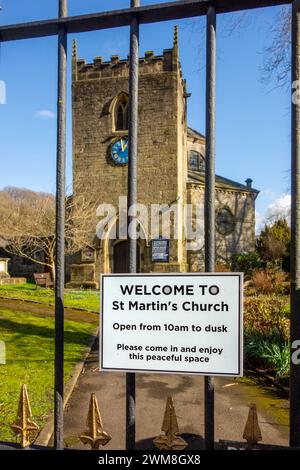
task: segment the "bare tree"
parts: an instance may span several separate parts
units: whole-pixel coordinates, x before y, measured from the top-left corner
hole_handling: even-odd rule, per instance
[[[267,31],[267,45],[261,50],[263,59],[260,67],[261,77],[261,82],[266,85],[273,83],[277,86],[286,86],[289,82],[289,77],[291,66],[291,5],[286,5],[281,7],[275,15],[271,25]],[[245,11],[238,15],[237,14],[229,15],[227,22],[225,25],[225,30],[229,36],[235,33],[241,33],[243,29],[248,26],[253,25],[255,17],[253,17],[253,13],[259,20],[259,12],[249,12]]]
[[[272,23],[266,31],[267,36],[266,45],[261,52],[262,56],[262,62],[260,67],[261,77],[261,82],[266,85],[275,82],[276,86],[284,86],[288,84],[291,64],[290,60],[291,50],[291,5],[286,5],[281,7],[274,17]],[[260,10],[258,10],[236,12],[232,14],[222,15],[220,28],[221,30],[221,37],[229,37],[235,35],[241,35],[245,29],[254,25],[259,21],[260,15]],[[192,33],[201,37],[204,42],[205,39],[205,21],[200,22],[197,20],[187,20],[184,27],[190,29]]]
[[[263,59],[260,67],[261,77],[261,82],[266,85],[273,83],[277,86],[286,86],[289,82],[289,77],[291,66],[291,5],[286,5],[281,7],[275,15],[271,25],[267,31],[267,45],[263,48],[262,53]],[[225,30],[229,36],[235,33],[241,33],[245,27],[253,25],[255,18],[253,14],[259,19],[259,12],[246,12],[238,14],[229,15],[227,22],[225,24]]]
[[[288,84],[291,65],[290,55],[291,56],[291,6],[283,6],[276,16],[275,20],[270,29],[270,41],[263,51],[264,59],[261,67],[262,77],[262,82],[268,84],[274,81],[279,86],[284,86]]]
[[[49,268],[53,279],[55,278],[55,249],[56,245],[55,228],[55,199],[53,195],[14,188],[7,188],[0,192],[0,237],[6,240],[6,251],[11,254],[25,258],[33,262]],[[69,195],[66,199],[66,221],[65,226],[66,254],[73,254],[93,243],[93,229],[96,225],[96,205],[87,189],[80,191],[81,196],[75,197]]]

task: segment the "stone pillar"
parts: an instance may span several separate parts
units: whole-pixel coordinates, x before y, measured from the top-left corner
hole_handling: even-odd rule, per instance
[[[10,259],[8,258],[0,258],[0,278],[10,278],[10,276],[8,272],[8,263]]]

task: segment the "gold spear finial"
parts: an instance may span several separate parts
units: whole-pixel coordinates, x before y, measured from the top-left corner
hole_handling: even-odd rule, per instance
[[[86,432],[80,435],[80,440],[85,444],[89,444],[92,450],[98,450],[100,445],[104,446],[111,440],[111,436],[106,433],[103,429],[102,419],[100,413],[96,396],[93,392],[91,395],[88,414],[87,419],[87,428]]]
[[[76,39],[73,39],[72,48],[72,56],[73,58],[77,58],[77,43]]]
[[[174,38],[173,43],[174,47],[177,47],[178,45],[178,25],[175,25],[174,28]]]
[[[186,441],[177,435],[179,432],[178,424],[175,410],[172,398],[170,395],[167,399],[165,411],[161,430],[166,433],[164,435],[160,435],[153,440],[154,445],[161,450],[183,450],[189,445]]]
[[[178,57],[178,27],[177,24],[174,28],[173,39],[173,47],[174,53],[177,59]]]
[[[32,442],[35,438],[39,430],[39,426],[32,420],[32,414],[29,401],[27,388],[24,383],[21,388],[17,416],[18,418],[15,423],[11,425],[11,427],[17,437],[20,436],[20,444],[22,448],[28,447]]]
[[[258,442],[262,440],[262,436],[260,428],[258,422],[257,409],[255,404],[250,404],[249,412],[248,416],[243,435],[243,439],[245,439],[246,440],[248,444],[253,445],[257,444]]]

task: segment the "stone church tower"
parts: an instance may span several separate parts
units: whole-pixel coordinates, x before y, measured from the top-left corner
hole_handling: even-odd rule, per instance
[[[86,64],[84,60],[77,60],[75,47],[73,53],[73,84],[72,88],[73,124],[73,161],[74,197],[78,197],[83,177],[88,180],[90,190],[99,203],[109,203],[117,208],[119,204],[119,196],[127,195],[127,166],[111,158],[112,145],[122,137],[125,143],[128,130],[128,123],[125,117],[128,104],[128,84],[129,62],[112,55],[110,62],[103,62],[101,57],[94,58],[94,64]],[[150,208],[151,204],[170,204],[186,199],[187,158],[186,143],[186,93],[179,62],[177,40],[175,35],[173,48],[164,50],[162,56],[154,56],[152,51],[146,52],[145,57],[140,59],[139,94],[138,178],[138,202]],[[126,257],[126,242],[117,240],[100,240],[95,253],[94,263],[83,262],[71,267],[71,280],[80,282],[88,277],[93,283],[103,271],[118,271]],[[181,243],[175,239],[170,244],[170,261],[168,269],[175,272],[187,271],[187,259]],[[148,270],[152,268],[149,258],[150,240],[146,239],[139,242],[140,260],[140,270]],[[155,265],[153,269],[159,270],[161,266]],[[181,222],[179,230],[184,226]]]
[[[178,53],[177,29],[175,29],[173,48],[164,50],[162,56],[154,56],[153,51],[147,51],[139,61],[139,109],[138,162],[138,202],[147,208],[147,215],[139,225],[144,237],[138,241],[138,258],[139,270],[144,272],[155,271],[181,272],[202,269],[201,246],[192,257],[186,249],[184,207],[188,201],[199,202],[203,207],[204,159],[205,138],[195,131],[188,130],[186,118],[187,99],[186,86],[182,76]],[[72,65],[73,158],[73,198],[80,197],[84,187],[97,204],[109,204],[116,208],[116,213],[107,221],[106,235],[99,239],[96,235],[95,223],[91,223],[91,245],[67,261],[67,271],[71,286],[98,286],[100,272],[126,272],[126,240],[120,240],[119,232],[122,228],[120,219],[124,220],[120,211],[119,197],[127,196],[127,172],[128,150],[127,146],[128,126],[128,87],[129,59],[122,60],[116,54],[107,62],[97,56],[91,64],[77,58],[77,47],[74,42]],[[177,208],[177,223],[171,223],[169,262],[152,262],[151,251],[151,239],[149,235],[151,210],[154,204],[163,205],[168,209],[175,204]],[[248,206],[248,243],[242,249],[254,249],[254,201],[257,193],[247,186],[227,187],[223,180],[222,191],[228,189],[226,207],[230,205],[230,194],[244,192]],[[239,251],[239,247],[231,244],[228,251]],[[189,165],[188,159],[194,166],[188,176]],[[170,213],[170,219],[174,222],[174,214]],[[109,236],[112,229],[116,236]]]

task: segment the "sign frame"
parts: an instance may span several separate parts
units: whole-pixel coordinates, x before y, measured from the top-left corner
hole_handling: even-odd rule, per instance
[[[201,376],[230,377],[243,377],[244,345],[243,312],[243,279],[244,273],[240,272],[224,272],[220,273],[216,272],[202,273],[196,273],[110,273],[100,274],[100,309],[99,348],[99,370],[102,372],[120,372],[133,373],[156,374],[179,375]],[[213,372],[209,371],[205,372],[191,371],[187,371],[151,369],[120,368],[103,367],[103,346],[104,324],[104,314],[103,304],[104,302],[103,287],[105,277],[118,277],[122,278],[135,277],[139,278],[148,277],[233,277],[238,277],[239,282],[238,319],[238,373],[233,373]]]

